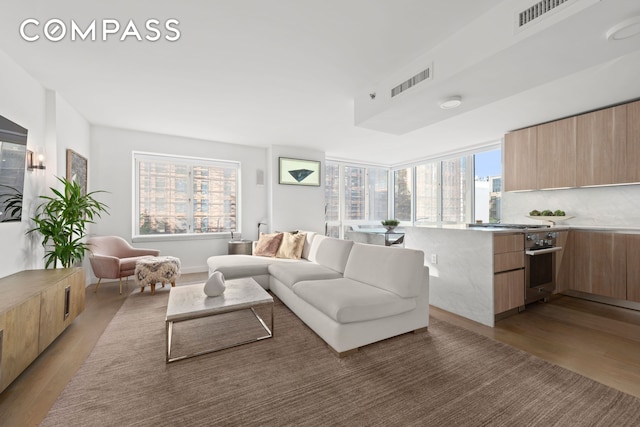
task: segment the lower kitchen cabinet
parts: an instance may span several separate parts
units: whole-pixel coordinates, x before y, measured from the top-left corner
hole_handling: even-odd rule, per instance
[[[569,283],[569,289],[592,294],[623,300],[627,299],[627,239],[629,235],[611,232],[572,230],[570,242],[571,272]]]
[[[494,275],[494,314],[501,313],[524,305],[525,295],[525,278],[523,269],[516,270],[500,273]]]
[[[640,234],[630,234],[626,236],[626,249],[627,271],[627,300],[631,301],[640,302]]]
[[[524,305],[525,298],[524,253],[524,233],[516,233],[514,234],[505,234],[495,235],[493,240],[494,258],[494,314],[498,314]]]

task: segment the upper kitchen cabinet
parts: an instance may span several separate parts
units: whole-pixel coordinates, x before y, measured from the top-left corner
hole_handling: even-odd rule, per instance
[[[537,126],[537,189],[544,189],[576,186],[576,116],[556,121]]]
[[[640,183],[640,101],[629,103],[555,121],[508,133],[504,138],[504,191],[530,190],[635,183]]]
[[[640,100],[627,105],[627,174],[628,182],[640,182]]]
[[[577,172],[576,177],[578,186],[616,184],[628,182],[626,157],[627,153],[627,105],[621,105],[581,115],[577,117]]]
[[[506,134],[504,140],[503,152],[504,160],[504,187],[505,191],[531,190],[537,188],[537,131],[536,127],[531,127]]]

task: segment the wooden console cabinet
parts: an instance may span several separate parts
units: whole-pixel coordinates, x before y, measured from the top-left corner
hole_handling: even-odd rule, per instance
[[[47,348],[84,309],[85,297],[85,276],[83,268],[70,268],[72,269],[28,270],[0,279],[0,393],[4,389]]]

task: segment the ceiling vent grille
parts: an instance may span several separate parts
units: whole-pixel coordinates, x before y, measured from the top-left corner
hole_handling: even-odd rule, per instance
[[[426,80],[430,80],[432,78],[431,67],[426,69],[415,75],[409,79],[398,85],[391,90],[391,97],[394,97],[407,90],[419,83]]]
[[[540,17],[554,9],[559,6],[572,0],[543,0],[539,2],[519,13],[518,20],[518,27],[521,27],[534,20]]]

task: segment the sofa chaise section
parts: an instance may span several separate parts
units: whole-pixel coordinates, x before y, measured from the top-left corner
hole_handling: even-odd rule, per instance
[[[354,244],[349,255],[343,278],[300,281],[289,288],[271,276],[270,288],[285,304],[335,351],[342,356],[364,345],[409,332],[422,330],[429,325],[428,284],[429,271],[424,265],[422,251],[400,248],[391,248],[362,244]]]

